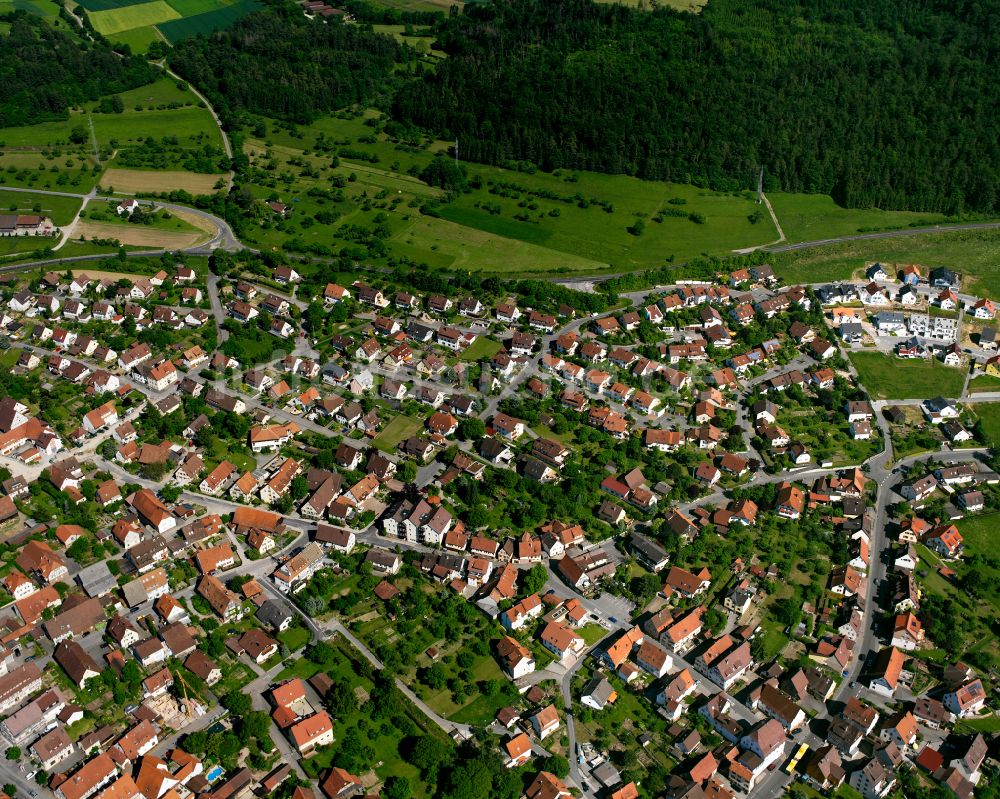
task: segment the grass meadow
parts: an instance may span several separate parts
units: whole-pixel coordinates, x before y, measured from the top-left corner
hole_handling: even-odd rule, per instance
[[[849,209],[838,206],[830,196],[802,194],[777,193],[767,194],[788,242],[814,241],[832,237],[852,235],[867,231],[939,224],[947,218],[942,214],[902,211],[884,211],[877,209]]]
[[[771,261],[777,273],[789,283],[848,279],[867,262],[904,263],[919,263],[928,270],[937,266],[953,268],[963,276],[963,291],[1000,299],[1000,229],[945,232],[856,241],[798,251],[773,254]]]
[[[858,372],[861,382],[876,399],[895,399],[928,398],[940,395],[954,398],[960,394],[964,383],[965,373],[962,369],[946,366],[936,361],[903,360],[877,352],[851,352],[850,358]]]
[[[56,225],[64,225],[70,223],[81,206],[82,200],[75,198],[7,191],[0,189],[0,213],[9,213],[28,214],[35,213],[35,207],[40,209],[37,213],[42,213],[52,219]]]

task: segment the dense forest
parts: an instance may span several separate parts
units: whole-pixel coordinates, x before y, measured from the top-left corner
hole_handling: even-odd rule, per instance
[[[720,189],[755,186],[762,165],[770,188],[831,194],[845,205],[954,212],[1000,210],[997,166],[1000,161],[1000,83],[993,72],[1000,56],[1000,13],[996,4],[962,0],[710,0],[700,16],[663,9],[647,12],[582,0],[498,0],[473,4],[438,24],[438,44],[450,55],[435,70],[397,92],[393,111],[398,119],[460,140],[465,158],[492,164],[525,159],[545,169],[568,167],[703,184]]]
[[[17,126],[67,118],[70,106],[147,84],[154,79],[156,70],[140,57],[121,57],[104,43],[86,43],[70,34],[52,27],[41,19],[22,12],[15,12],[1,18],[10,24],[10,31],[0,38],[0,127]]]
[[[171,67],[205,92],[222,118],[230,122],[243,110],[304,123],[352,104],[375,102],[390,86],[394,67],[406,51],[391,37],[373,34],[360,26],[316,23],[304,17],[298,8],[278,8],[274,12],[249,15],[230,28],[207,39],[192,39],[182,42],[168,54]]]

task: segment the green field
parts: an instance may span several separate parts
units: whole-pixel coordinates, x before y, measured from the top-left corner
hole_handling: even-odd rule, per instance
[[[222,5],[227,4],[216,0],[167,0],[170,6],[174,8],[182,17],[189,17],[209,12],[217,9]]]
[[[396,416],[386,424],[372,442],[380,450],[387,452],[395,452],[400,442],[409,437],[419,432],[423,426],[421,421],[405,415],[401,414]]]
[[[478,361],[485,358],[492,358],[502,347],[502,343],[484,336],[479,336],[473,344],[463,351],[460,357],[460,360],[471,362]]]
[[[115,9],[126,7],[135,4],[135,0],[77,0],[78,4],[89,13]]]
[[[981,376],[971,379],[968,386],[968,391],[970,394],[982,392],[987,392],[1000,391],[1000,378],[983,374]]]
[[[766,214],[755,224],[748,219],[758,208],[749,193],[724,194],[680,184],[646,181],[626,176],[571,172],[526,174],[487,166],[469,165],[470,173],[481,180],[484,188],[463,195],[439,210],[443,217],[461,224],[625,269],[661,264],[667,259],[686,260],[708,250],[722,253],[738,248],[768,243],[777,238],[776,230]],[[681,216],[659,216],[661,212],[700,213],[705,221],[701,224]],[[640,221],[645,228],[639,235],[629,231]],[[551,194],[561,199],[548,199]]]
[[[114,141],[120,145],[137,142],[152,135],[160,137],[172,136],[177,138],[181,144],[192,145],[204,143],[221,146],[221,137],[208,110],[200,108],[174,109],[142,111],[126,111],[121,114],[93,114],[94,130],[102,147]]]
[[[862,383],[875,399],[894,399],[927,398],[941,395],[954,398],[959,395],[964,384],[965,372],[958,368],[948,367],[936,361],[921,361],[903,360],[877,352],[852,352],[849,357],[857,370]]]
[[[172,104],[177,104],[187,106],[197,106],[199,101],[196,95],[188,88],[182,88],[178,86],[178,82],[168,77],[164,77],[147,85],[121,93],[117,95],[122,99],[125,109],[132,110],[136,105],[140,105],[147,109],[151,109]],[[96,108],[97,102],[90,107]]]
[[[994,513],[967,517],[960,520],[956,523],[964,539],[964,546],[972,551],[985,554],[994,552],[1000,542],[1000,515]]]
[[[789,283],[848,279],[868,262],[917,263],[928,269],[938,266],[948,266],[963,275],[963,290],[1000,299],[1000,230],[978,230],[912,235],[885,239],[865,240],[776,254],[770,259],[777,273]]]
[[[198,107],[134,111],[134,103],[121,114],[92,114],[95,135],[102,150],[110,151],[113,146],[122,147],[150,137],[176,137],[181,146],[199,146],[205,144],[221,147],[221,137],[209,111]],[[87,114],[71,113],[67,121],[48,122],[35,125],[0,129],[0,146],[21,147],[70,147],[79,155],[86,155],[90,150],[90,145],[75,147],[69,144],[70,133],[76,127],[87,128]],[[195,103],[194,95],[187,93]]]
[[[51,0],[0,0],[0,14],[7,14],[19,10],[42,17],[47,19],[54,20],[58,18],[59,5]]]
[[[946,217],[940,214],[900,211],[884,211],[877,209],[848,209],[837,205],[831,197],[823,195],[793,194],[777,193],[767,195],[788,241],[795,242],[817,240],[875,230],[898,229],[914,226],[928,226],[944,222]]]
[[[160,41],[161,37],[157,32],[156,27],[142,27],[129,30],[125,30],[111,35],[108,38],[116,44],[127,44],[131,49],[133,53],[145,53],[148,48],[153,42]]]
[[[151,2],[140,3],[128,6],[93,12],[89,16],[94,27],[99,33],[106,35],[147,26],[180,18],[181,15],[163,0],[151,0]]]
[[[158,25],[158,29],[168,41],[172,43],[201,34],[207,35],[213,32],[227,27],[240,18],[261,8],[260,3],[255,0],[236,0],[236,2],[203,13],[174,20]]]
[[[472,189],[421,214],[418,209],[425,200],[442,194],[412,178],[449,144],[426,138],[396,142],[379,130],[383,122],[377,111],[355,116],[323,119],[309,126],[293,128],[273,120],[262,120],[268,134],[245,143],[256,167],[271,162],[255,179],[257,196],[264,198],[277,189],[283,201],[296,200],[296,219],[263,229],[255,242],[276,247],[291,238],[330,245],[340,225],[365,225],[382,210],[391,253],[437,268],[515,274],[598,273],[662,264],[669,259],[686,259],[708,251],[723,253],[735,248],[768,243],[778,236],[749,193],[722,194],[685,185],[643,181],[625,176],[570,172],[533,174],[465,163]],[[313,186],[328,188],[330,179],[347,175],[352,182],[341,190],[346,200],[337,209],[337,221],[298,226],[313,204],[306,194]],[[303,177],[303,167],[287,166],[294,180],[278,184],[273,175],[291,160],[308,163],[311,175]],[[331,165],[331,154],[339,155],[339,166]]]
[[[0,213],[14,213],[27,214],[36,213],[35,208],[40,207],[37,213],[41,213],[49,217],[58,225],[68,224],[73,218],[80,207],[82,200],[77,198],[43,195],[9,191],[0,189]]]
[[[1000,403],[979,403],[970,406],[982,424],[983,431],[989,445],[994,447],[1000,445]]]
[[[452,0],[379,0],[378,5],[389,8],[412,11],[426,11],[448,13],[450,8],[454,6],[460,9],[466,4],[460,0],[450,1]]]
[[[58,242],[58,238],[18,236],[11,237],[0,237],[0,257],[24,253],[31,253],[49,247],[53,246]],[[7,265],[6,257],[3,265]]]

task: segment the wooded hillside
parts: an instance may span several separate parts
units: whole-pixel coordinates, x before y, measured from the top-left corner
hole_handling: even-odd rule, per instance
[[[704,184],[717,188],[755,187],[760,165],[771,188],[832,194],[845,205],[956,212],[1000,210],[997,163],[1000,155],[1000,84],[993,75],[1000,42],[996,5],[971,2],[872,0],[711,0],[699,16],[662,9],[650,13],[578,0],[500,0],[466,5],[464,13],[441,22],[438,39],[450,56],[433,72],[397,93],[394,110],[397,118],[460,140],[464,158],[495,164],[524,159],[545,168],[569,167]]]
[[[8,34],[0,36],[0,127],[9,127],[67,118],[69,107],[107,95],[146,85],[156,77],[156,71],[144,59],[137,57],[122,58],[104,43],[85,43],[65,32],[55,29],[42,20],[22,12],[16,12],[3,18],[11,24]]]
[[[229,29],[218,32],[208,39],[199,38],[182,41],[169,55],[170,64],[179,74],[206,92],[217,111],[226,119],[246,110],[303,123],[354,103],[370,103],[382,92],[387,90],[394,65],[403,53],[402,47],[391,37],[374,34],[354,25],[324,24],[306,19],[296,7],[255,14],[243,18]]]

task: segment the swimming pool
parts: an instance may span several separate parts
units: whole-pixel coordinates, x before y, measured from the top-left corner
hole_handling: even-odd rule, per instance
[[[206,781],[213,782],[224,774],[224,769],[220,766],[216,765],[211,768],[206,774]]]

